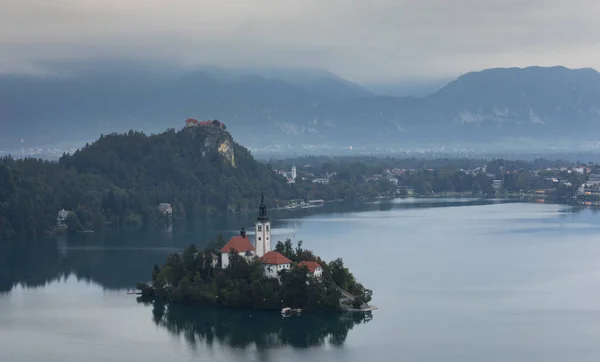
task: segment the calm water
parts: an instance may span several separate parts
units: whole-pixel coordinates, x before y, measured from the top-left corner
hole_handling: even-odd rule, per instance
[[[374,290],[374,304],[381,308],[370,315],[330,316],[310,315],[282,320],[276,313],[178,308],[138,304],[135,297],[124,293],[138,281],[148,279],[152,264],[163,261],[167,254],[192,242],[199,244],[221,232],[230,235],[241,226],[252,225],[251,216],[212,220],[178,233],[165,232],[143,235],[93,235],[79,239],[0,245],[0,361],[249,361],[487,361],[597,361],[600,357],[600,214],[559,205],[488,203],[471,200],[397,200],[378,203],[329,206],[325,208],[275,214],[278,239],[294,238],[326,259],[341,257],[361,282]]]

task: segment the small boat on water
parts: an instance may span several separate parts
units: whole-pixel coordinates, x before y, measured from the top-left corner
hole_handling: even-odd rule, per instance
[[[300,315],[302,310],[300,309],[293,309],[288,307],[281,309],[281,315],[284,317],[289,317],[293,315],[294,314]]]

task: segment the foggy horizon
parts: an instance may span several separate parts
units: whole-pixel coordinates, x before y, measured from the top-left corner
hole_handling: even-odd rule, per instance
[[[324,68],[346,79],[360,83],[454,77],[467,72],[490,68],[562,65],[571,68],[600,67],[599,39],[594,36],[600,28],[596,20],[600,10],[600,4],[587,0],[572,1],[567,8],[563,2],[538,0],[497,2],[460,0],[448,3],[433,1],[303,1],[192,1],[182,0],[173,2],[130,0],[123,1],[71,0],[56,4],[35,0],[18,1],[0,0],[0,49],[5,57],[0,63],[0,72],[35,72],[45,62],[122,58],[165,61],[188,67],[219,65],[227,68],[250,67]]]

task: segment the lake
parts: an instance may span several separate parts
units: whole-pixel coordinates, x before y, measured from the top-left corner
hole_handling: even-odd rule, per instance
[[[367,203],[332,204],[318,209],[271,212],[274,240],[303,240],[305,248],[311,249],[328,261],[340,256],[362,284],[374,290],[373,304],[380,308],[370,314],[336,315],[309,315],[282,319],[278,313],[173,307],[137,303],[135,296],[125,294],[136,282],[148,280],[153,264],[163,262],[167,254],[192,243],[202,245],[222,232],[228,238],[243,226],[251,227],[254,214],[208,220],[175,232],[86,235],[75,238],[0,245],[0,361],[63,361],[316,361],[528,361],[597,361],[600,353],[600,217],[596,212],[559,205],[461,199],[399,199]]]

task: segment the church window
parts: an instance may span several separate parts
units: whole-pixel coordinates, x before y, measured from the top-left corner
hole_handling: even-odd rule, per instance
[[[259,242],[261,239],[261,237],[258,237]]]
[[[269,232],[269,225],[267,225],[266,228],[266,232]]]
[[[258,229],[258,232],[262,232],[262,227],[260,224],[257,229]]]
[[[269,237],[266,237],[266,240],[269,240]]]

